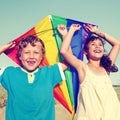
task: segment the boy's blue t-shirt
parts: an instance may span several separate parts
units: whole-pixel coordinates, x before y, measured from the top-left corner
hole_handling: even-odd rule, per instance
[[[58,65],[59,64],[56,64],[52,66],[46,66],[38,69],[34,74],[28,75],[29,74],[25,72],[19,67],[10,67],[6,68],[4,72],[0,75],[0,79],[2,86],[6,89],[8,93],[8,97],[6,109],[6,120],[55,120],[55,112],[54,99],[53,90],[56,85],[63,80],[62,79]],[[29,82],[29,77],[33,77],[34,79],[34,81],[33,82]]]

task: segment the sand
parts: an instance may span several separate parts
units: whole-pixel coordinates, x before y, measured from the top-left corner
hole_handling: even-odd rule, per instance
[[[1,108],[0,109],[0,120],[5,120],[5,107]]]
[[[56,109],[56,120],[71,120],[72,116],[71,115],[60,103],[56,101],[55,107]]]

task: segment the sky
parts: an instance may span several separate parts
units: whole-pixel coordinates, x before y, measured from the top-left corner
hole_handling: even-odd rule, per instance
[[[50,1],[46,0],[0,0],[0,46],[1,46],[19,37],[38,23],[45,17],[49,15],[55,15],[60,16],[66,18],[68,18],[79,21],[86,22],[98,25],[99,29],[100,30],[109,34],[120,40],[120,13],[119,15],[120,7],[120,0],[69,0],[54,0]],[[17,65],[5,55],[1,53],[0,58],[0,67],[5,67],[9,65]],[[120,85],[120,70],[119,71],[119,72],[111,74],[111,79],[113,84],[116,85]],[[120,69],[120,53],[119,55],[116,64],[118,67]],[[106,45],[106,50],[108,50],[109,52],[110,46]]]

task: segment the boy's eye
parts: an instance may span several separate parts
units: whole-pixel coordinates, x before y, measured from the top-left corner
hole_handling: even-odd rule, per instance
[[[35,54],[39,54],[39,52],[34,52]]]
[[[29,54],[31,52],[24,52],[25,54]]]

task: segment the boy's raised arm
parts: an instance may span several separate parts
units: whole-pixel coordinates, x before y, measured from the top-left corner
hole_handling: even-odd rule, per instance
[[[15,42],[11,42],[7,44],[0,47],[0,54],[1,54],[8,49],[13,48],[15,46]]]

